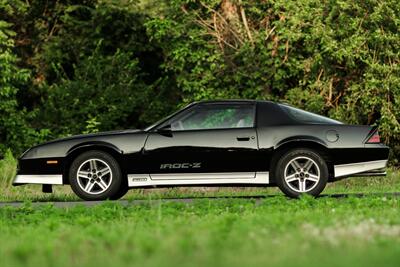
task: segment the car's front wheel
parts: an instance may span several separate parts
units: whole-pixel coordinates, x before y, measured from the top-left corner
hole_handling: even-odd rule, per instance
[[[324,189],[328,181],[328,168],[326,163],[322,156],[316,151],[308,149],[294,149],[283,155],[281,159],[277,162],[275,174],[276,182],[281,191],[290,197],[297,197],[303,194],[309,194],[317,197]]]
[[[69,175],[70,184],[73,191],[81,198],[85,200],[97,200],[114,199],[120,196],[121,189],[124,185],[122,182],[122,174],[118,162],[110,155],[101,151],[88,151],[78,156],[71,165]]]

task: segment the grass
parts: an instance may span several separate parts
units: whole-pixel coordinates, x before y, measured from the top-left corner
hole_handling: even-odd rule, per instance
[[[78,207],[66,209],[61,209],[52,207],[32,208],[28,205],[21,209],[9,208],[0,208],[0,266],[158,266],[339,266],[398,266],[400,259],[400,204],[398,199],[377,197],[337,199],[327,198],[320,199],[304,198],[300,200],[289,200],[283,197],[267,198],[258,203],[253,200],[234,199],[218,200],[199,200],[192,204],[151,202],[146,205],[124,207],[119,205],[109,203],[93,208]]]
[[[392,169],[387,177],[353,178],[332,184],[325,189],[325,193],[368,193],[364,198],[351,197],[338,199],[330,197],[318,198],[304,197],[299,200],[291,200],[286,198],[274,188],[239,188],[148,190],[132,190],[125,199],[149,199],[145,204],[125,206],[108,202],[96,207],[56,208],[50,205],[33,209],[27,201],[22,208],[0,207],[0,266],[83,266],[87,267],[118,266],[223,266],[398,266],[400,259],[400,198],[375,195],[371,193],[400,191],[400,174]],[[15,170],[15,163],[9,158],[0,163],[1,201],[58,200],[76,200],[67,187],[58,187],[53,195],[43,195],[38,186],[9,187],[10,180]],[[275,195],[261,200],[233,198],[219,199],[199,199],[189,204],[158,201],[160,197],[217,196],[238,196],[243,195]]]

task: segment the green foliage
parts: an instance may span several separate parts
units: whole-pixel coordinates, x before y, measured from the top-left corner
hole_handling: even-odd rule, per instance
[[[11,147],[17,151],[21,151],[25,147],[32,145],[35,142],[40,141],[40,137],[45,135],[45,131],[37,132],[28,126],[27,119],[33,115],[29,113],[24,109],[19,107],[17,96],[19,88],[26,86],[30,76],[29,71],[25,69],[18,68],[18,58],[13,52],[14,42],[12,38],[16,34],[10,28],[10,24],[4,21],[0,20],[0,153],[5,151],[7,147]]]
[[[157,47],[149,42],[143,25],[146,15],[139,13],[134,4],[119,5],[107,2],[100,2],[95,5],[72,5],[65,9],[61,16],[62,27],[54,37],[49,40],[43,49],[42,57],[48,67],[46,83],[41,84],[41,90],[47,94],[42,103],[43,107],[40,114],[41,127],[52,129],[52,136],[67,135],[88,132],[110,130],[121,128],[130,128],[143,127],[166,114],[159,114],[165,110],[170,111],[174,103],[165,103],[164,98],[170,98],[172,90],[168,91],[162,88],[164,78],[160,75]]]
[[[86,122],[86,129],[83,133],[83,134],[94,133],[99,132],[99,131],[98,127],[101,123],[97,121],[97,117],[90,117]]]
[[[154,49],[148,41],[143,24],[146,17],[144,14],[138,12],[135,4],[130,4],[124,5],[122,1],[118,3],[98,1],[91,1],[84,4],[74,4],[64,5],[60,7],[62,11],[55,10],[59,15],[59,29],[49,39],[43,46],[43,53],[40,54],[40,59],[47,67],[46,71],[47,81],[53,82],[58,80],[60,70],[68,79],[74,79],[74,67],[81,61],[93,56],[93,51],[96,50],[97,55],[112,56],[118,51],[128,52],[141,59],[144,67],[148,67],[151,63],[152,58],[156,56],[150,53]],[[141,57],[148,51],[147,57],[148,63]]]
[[[127,1],[119,0],[13,1],[1,0],[1,69],[3,80],[0,112],[7,112],[0,119],[0,141],[3,147],[10,147],[18,153],[32,143],[69,134],[126,128],[142,127],[153,122],[192,100],[237,98],[268,99],[288,102],[298,107],[350,123],[378,125],[384,141],[392,147],[392,157],[394,164],[400,156],[400,32],[400,6],[396,0],[380,1],[301,0],[297,1],[215,0]],[[35,129],[45,129],[38,134]]]
[[[15,175],[16,171],[16,164],[17,164],[16,160],[13,156],[11,150],[7,149],[9,150],[6,150],[4,155],[4,159],[0,160],[0,187],[4,189],[8,189],[11,185],[12,181],[11,181]]]
[[[104,1],[72,1],[52,2],[48,3],[37,1],[28,4],[22,1],[16,1],[17,5],[25,8],[18,8],[14,5],[4,10],[7,19],[13,23],[14,30],[19,32],[15,38],[19,45],[12,49],[24,59],[19,63],[27,69],[31,69],[31,76],[25,78],[24,93],[15,94],[21,107],[26,107],[24,115],[20,118],[12,117],[14,122],[28,120],[31,126],[27,129],[35,128],[44,129],[30,141],[28,134],[24,133],[15,137],[16,142],[4,141],[5,145],[12,148],[15,153],[19,153],[33,143],[61,136],[121,128],[131,128],[142,127],[164,116],[176,107],[175,101],[165,101],[165,99],[173,100],[178,98],[173,82],[167,79],[159,67],[161,58],[160,50],[148,40],[144,23],[147,15],[140,11],[134,2]],[[9,130],[15,135],[20,130],[21,126],[17,126]]]
[[[143,102],[142,96],[146,100],[146,88],[141,80],[137,61],[133,59],[131,55],[118,51],[114,55],[108,56],[99,55],[96,50],[93,55],[81,61],[74,69],[74,80],[62,79],[62,81],[54,84],[48,89],[49,93],[46,103],[42,110],[43,124],[52,129],[57,135],[66,134],[76,134],[88,127],[94,129],[103,130],[114,129],[120,127],[128,127],[136,122],[129,121],[133,117],[139,117]]]
[[[276,0],[272,1],[190,1],[174,0],[166,11],[166,17],[151,19],[146,25],[150,34],[164,50],[166,58],[165,68],[169,71],[175,73],[177,84],[183,93],[184,101],[188,102],[201,99],[226,98],[256,98],[282,100],[301,108],[336,118],[348,123],[371,124],[378,125],[384,140],[394,148],[394,159],[398,157],[400,140],[399,124],[400,92],[400,31],[400,6],[396,0],[382,2],[377,0],[344,2],[311,0],[293,1]]]

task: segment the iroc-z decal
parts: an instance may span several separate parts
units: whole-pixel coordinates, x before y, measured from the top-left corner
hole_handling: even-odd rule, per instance
[[[182,169],[197,168],[201,168],[201,163],[199,162],[195,163],[182,163],[162,164],[160,165],[160,169]]]

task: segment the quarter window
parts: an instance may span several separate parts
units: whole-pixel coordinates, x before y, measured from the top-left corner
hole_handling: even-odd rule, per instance
[[[299,109],[286,105],[282,104],[279,104],[287,114],[291,117],[300,122],[310,124],[342,124],[341,122],[313,113],[309,112]]]

